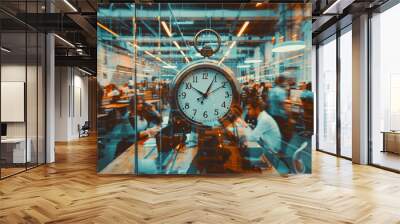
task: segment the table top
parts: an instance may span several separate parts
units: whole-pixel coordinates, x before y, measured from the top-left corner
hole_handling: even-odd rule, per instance
[[[381,133],[388,134],[400,134],[400,131],[381,131]]]
[[[101,106],[104,109],[117,109],[129,107],[129,104],[123,103],[111,103],[113,104],[109,104]]]
[[[25,138],[4,138],[6,139],[1,139],[1,143],[16,143],[25,142]],[[27,140],[28,141],[30,141],[29,137]]]

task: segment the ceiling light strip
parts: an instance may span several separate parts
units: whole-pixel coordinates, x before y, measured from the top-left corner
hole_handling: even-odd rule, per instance
[[[7,53],[10,53],[12,51],[6,48],[2,47],[0,48],[2,52],[3,51]]]
[[[326,9],[322,14],[329,14],[329,11],[333,8],[337,6],[337,4],[339,4],[341,0],[336,0],[333,4]]]
[[[79,70],[84,73],[88,75],[93,75],[93,74],[78,67],[78,71]]]
[[[76,46],[70,42],[60,36],[56,34],[53,35],[63,42],[73,48],[76,48]]]
[[[65,4],[67,4],[74,12],[78,12],[78,10],[67,0],[63,0]]]

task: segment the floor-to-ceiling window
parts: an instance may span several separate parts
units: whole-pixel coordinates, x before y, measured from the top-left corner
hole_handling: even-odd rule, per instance
[[[398,96],[400,95],[400,65],[399,54],[400,50],[399,39],[400,31],[396,28],[400,19],[400,4],[399,4],[381,13],[374,15],[371,20],[371,74],[370,85],[371,89],[370,102],[370,136],[372,143],[370,153],[372,164],[396,170],[400,170],[400,101]]]
[[[31,15],[44,12],[45,1],[17,1],[9,1],[5,0],[0,2],[0,83],[1,96],[0,99],[1,104],[0,109],[1,133],[0,156],[0,179],[4,178],[37,166],[41,164],[45,163],[45,68],[45,35],[27,23],[34,22],[27,17]],[[33,19],[39,19],[35,15]]]
[[[348,26],[346,29],[342,30],[340,38],[340,60],[340,87],[339,89],[340,99],[340,155],[344,157],[351,158],[352,156],[352,35],[351,26]]]
[[[317,80],[318,84],[318,121],[317,146],[319,150],[325,151],[331,153],[336,153],[337,142],[336,107],[337,88],[336,87],[337,76],[336,55],[337,50],[336,43],[336,36],[332,36],[332,37],[320,44],[318,50],[318,76]]]
[[[316,81],[318,86],[317,93],[318,98],[317,107],[317,149],[321,151],[340,156],[346,158],[351,159],[352,155],[352,27],[351,24],[339,30],[335,34],[318,44],[317,57],[317,77]]]

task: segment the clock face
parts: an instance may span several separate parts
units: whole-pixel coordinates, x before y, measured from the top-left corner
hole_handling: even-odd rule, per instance
[[[185,116],[190,120],[195,123],[211,127],[220,125],[219,119],[223,118],[229,111],[233,100],[233,94],[232,85],[228,80],[224,74],[217,70],[206,68],[191,70],[182,80],[179,85],[176,94],[178,107],[183,114]]]

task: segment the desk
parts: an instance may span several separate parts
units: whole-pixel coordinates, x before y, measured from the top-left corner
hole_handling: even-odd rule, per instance
[[[385,131],[380,133],[384,134],[383,135],[383,151],[381,152],[390,152],[398,154],[400,154],[400,131]]]
[[[1,140],[2,154],[1,152],[2,159],[4,159],[6,163],[12,163],[16,164],[20,163],[31,162],[31,143],[32,145],[31,139],[28,138],[26,142],[25,142],[25,138],[7,138]],[[25,152],[25,147],[27,141],[27,144],[26,151]]]
[[[164,169],[160,170],[157,167],[156,162],[158,154],[157,151],[155,138],[149,138],[138,142],[138,149],[139,163],[138,165],[140,174],[186,174],[193,159],[197,153],[197,147],[195,146],[186,147],[178,151],[172,150],[165,161],[163,165]],[[135,145],[132,145],[103,169],[98,173],[103,174],[130,174],[134,173],[135,161]]]

